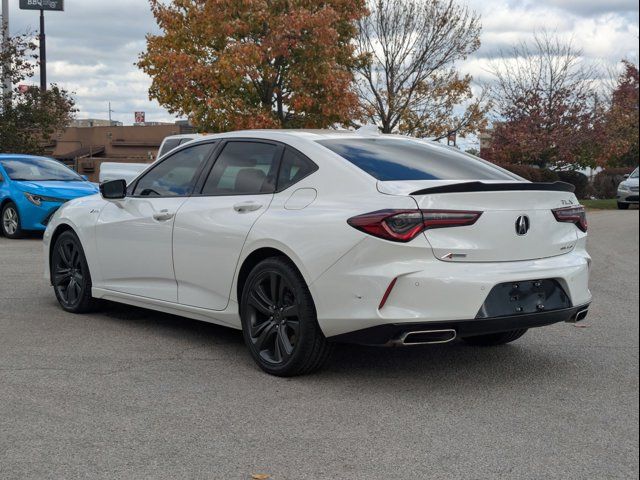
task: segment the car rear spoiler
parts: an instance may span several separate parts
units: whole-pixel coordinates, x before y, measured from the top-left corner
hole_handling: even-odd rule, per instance
[[[444,185],[422,189],[412,192],[411,195],[424,195],[429,194],[452,193],[484,192],[503,191],[553,191],[573,193],[576,188],[571,184],[559,181],[547,183],[539,182],[535,183],[523,182],[485,183],[478,181],[467,182]]]

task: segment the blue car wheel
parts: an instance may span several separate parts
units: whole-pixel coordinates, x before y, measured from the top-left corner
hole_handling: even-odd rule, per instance
[[[21,226],[20,218],[18,210],[16,206],[13,202],[7,202],[4,206],[0,215],[0,226],[5,237],[12,239],[16,239],[21,237],[23,233]]]

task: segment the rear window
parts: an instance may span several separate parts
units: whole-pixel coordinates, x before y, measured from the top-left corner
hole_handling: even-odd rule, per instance
[[[512,181],[518,177],[474,156],[443,146],[434,145],[420,140],[384,138],[348,138],[344,139],[319,140],[319,143],[344,158],[380,181],[413,180],[493,180]]]

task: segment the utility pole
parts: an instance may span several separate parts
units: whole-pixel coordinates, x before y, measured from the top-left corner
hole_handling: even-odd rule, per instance
[[[8,47],[9,37],[9,0],[2,0],[2,21],[0,25],[0,30],[2,31],[1,48],[3,50]],[[10,95],[12,87],[11,80],[8,73],[9,69],[9,64],[0,65],[0,69],[2,72],[2,78],[0,78],[0,82],[2,83],[2,96],[5,98]]]

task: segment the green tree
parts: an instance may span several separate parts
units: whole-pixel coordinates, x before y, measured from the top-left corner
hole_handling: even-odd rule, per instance
[[[350,122],[358,113],[358,100],[352,88],[354,66],[357,61],[352,41],[357,31],[355,23],[366,11],[363,0],[275,0],[253,1],[223,0],[150,0],[151,8],[162,33],[147,36],[147,51],[141,55],[138,66],[153,79],[149,95],[172,113],[188,116],[203,131],[218,131],[248,128],[317,128]]]
[[[47,91],[43,92],[37,87],[20,88],[16,87],[1,96],[0,101],[0,152],[35,154],[42,154],[46,144],[55,132],[67,126],[73,118],[74,110],[74,101],[68,92],[52,84]],[[36,47],[27,34],[10,37],[0,52],[0,65],[4,65],[1,77],[10,79],[11,84],[15,86],[32,78],[37,64]]]

